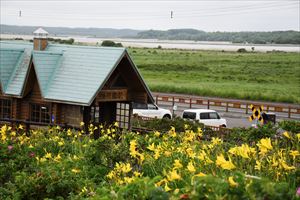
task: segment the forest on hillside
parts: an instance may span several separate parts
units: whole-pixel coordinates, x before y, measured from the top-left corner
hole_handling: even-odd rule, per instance
[[[154,39],[177,40],[182,40],[205,41],[227,41],[235,43],[242,43],[265,44],[300,44],[300,31],[284,31],[262,32],[209,32],[201,31],[193,29],[172,29],[167,31],[153,30],[145,31],[137,33],[137,38],[150,39]]]

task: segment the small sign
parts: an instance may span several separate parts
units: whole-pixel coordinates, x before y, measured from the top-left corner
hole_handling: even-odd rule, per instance
[[[263,123],[264,121],[262,116],[263,106],[256,107],[251,104],[250,107],[252,111],[252,115],[249,117],[249,121],[253,121],[254,119],[258,119],[259,122]]]
[[[119,90],[102,90],[99,94],[99,101],[126,101],[127,99],[127,89],[121,89]]]

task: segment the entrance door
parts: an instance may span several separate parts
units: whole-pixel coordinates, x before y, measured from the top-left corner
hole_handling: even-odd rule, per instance
[[[129,130],[130,126],[131,107],[129,102],[99,102],[97,107],[96,105],[91,107],[90,110],[90,119],[92,123],[100,124],[105,125],[110,125],[116,122],[118,122],[120,128],[125,128]]]
[[[116,120],[116,102],[100,102],[99,105],[99,122],[102,124],[108,125],[113,124]]]

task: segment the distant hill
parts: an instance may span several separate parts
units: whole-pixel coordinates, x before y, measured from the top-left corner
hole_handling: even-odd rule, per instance
[[[166,31],[154,30],[143,31],[138,33],[137,38],[150,39],[155,39],[178,40],[183,40],[206,41],[228,41],[236,43],[243,43],[264,44],[268,43],[281,44],[300,44],[300,31],[284,31],[262,32],[206,32],[193,29],[171,29]]]
[[[96,37],[107,38],[115,37],[122,38],[129,38],[136,37],[138,32],[142,32],[139,30],[127,29],[123,29],[101,28],[78,28],[56,27],[43,27],[50,35],[55,36],[73,36],[71,35],[84,36]],[[40,27],[41,26],[23,26],[3,25],[1,23],[0,28],[0,33],[3,34],[18,34],[31,35],[36,29]]]
[[[179,40],[207,41],[227,41],[235,43],[271,44],[300,44],[300,31],[284,31],[262,32],[207,32],[199,30],[193,29],[171,29],[166,31],[156,30],[148,30],[146,31],[130,29],[123,29],[101,28],[77,28],[55,27],[43,27],[49,32],[51,36],[84,36],[104,38],[128,38],[151,39]],[[0,24],[0,33],[5,34],[18,34],[31,35],[33,31],[37,29],[37,26],[22,26],[4,25]]]

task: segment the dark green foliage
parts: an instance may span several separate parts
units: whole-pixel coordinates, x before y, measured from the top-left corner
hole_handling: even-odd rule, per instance
[[[246,53],[248,51],[244,48],[241,48],[237,50],[237,52],[242,53]]]
[[[220,171],[212,166],[198,165],[207,176],[200,177],[191,175],[185,168],[180,169],[183,180],[169,183],[173,190],[166,193],[164,185],[156,187],[157,182],[166,177],[164,170],[172,168],[176,156],[181,155],[182,164],[186,166],[190,159],[183,154],[174,152],[171,157],[161,156],[157,159],[151,158],[148,147],[152,142],[158,144],[162,141],[171,140],[174,146],[181,144],[185,124],[196,131],[198,126],[204,127],[200,124],[175,118],[174,120],[154,120],[153,127],[159,127],[164,130],[170,130],[165,126],[174,126],[177,130],[177,136],[173,140],[167,133],[157,136],[152,132],[148,134],[129,132],[125,130],[121,131],[118,127],[111,127],[108,135],[108,128],[101,129],[102,136],[97,140],[93,140],[91,135],[81,135],[81,132],[70,132],[56,128],[40,131],[36,135],[32,133],[29,141],[19,144],[28,139],[18,138],[19,143],[14,139],[2,139],[11,133],[1,134],[0,151],[0,199],[99,199],[104,200],[116,199],[125,200],[129,199],[146,200],[183,199],[237,199],[262,199],[266,200],[273,199],[297,199],[295,194],[300,182],[300,168],[288,172],[278,180],[272,174],[272,169],[267,170],[267,175],[251,173],[249,177],[244,171]],[[224,144],[211,151],[227,152],[229,148],[238,145],[240,140],[254,148],[259,138],[270,137],[275,137],[278,127],[269,124],[255,129],[237,129],[224,136]],[[130,163],[133,170],[141,172],[143,177],[136,177],[133,182],[122,184],[116,184],[106,176],[119,162]],[[139,165],[137,160],[130,155],[130,143],[133,139],[137,140],[137,149],[145,155],[145,160]],[[296,145],[298,141],[281,138],[272,141],[273,148],[280,150],[288,147],[287,143]],[[203,140],[204,136],[208,134],[215,137],[220,136],[211,131],[204,130],[202,139],[186,143],[197,148],[204,144],[210,144],[210,141]],[[280,126],[293,130],[297,130],[298,122],[281,122]],[[233,187],[227,179],[232,176],[237,185]],[[50,158],[42,162],[40,158],[45,157],[46,153],[51,153]],[[58,160],[53,159],[60,154],[62,158]],[[60,147],[58,141],[63,141],[64,145]],[[291,138],[296,138],[295,134],[291,133]],[[74,173],[74,168],[80,171]],[[236,166],[240,164],[235,161]],[[130,171],[128,178],[132,175]],[[32,148],[28,144],[33,144]]]
[[[119,199],[123,199],[142,200],[163,200],[168,199],[169,195],[169,194],[165,192],[162,188],[156,188],[154,185],[155,182],[158,181],[157,177],[156,177],[152,179],[146,178],[139,179],[139,180],[126,186],[121,188],[118,193]]]
[[[120,43],[115,43],[114,41],[108,40],[104,40],[101,45],[101,46],[112,47],[121,47],[124,46]]]
[[[62,39],[58,38],[48,38],[48,41],[51,41],[56,43],[65,44],[70,44],[70,45],[74,43],[74,39],[72,38],[71,38],[67,40]]]
[[[290,132],[297,133],[300,131],[300,122],[296,121],[281,121],[278,125],[274,125],[270,123],[264,125],[260,125],[256,128],[253,127],[249,128],[242,128],[224,129],[223,132],[216,132],[211,129],[206,127],[201,123],[185,120],[179,117],[176,117],[172,119],[156,119],[144,121],[138,118],[134,118],[132,122],[134,128],[145,128],[161,132],[167,132],[172,125],[177,132],[184,132],[184,126],[186,125],[192,130],[196,132],[199,126],[203,131],[203,139],[209,140],[213,137],[222,137],[224,141],[233,144],[253,143],[258,141],[263,138],[273,138],[278,136],[277,130],[280,128]]]
[[[275,137],[278,129],[278,127],[273,125],[273,124],[270,123],[265,125],[259,126],[256,128],[251,127],[251,128],[232,128],[228,134],[224,134],[223,137],[224,141],[232,142],[233,143],[240,144],[248,142],[250,143],[252,142],[256,142],[263,138],[270,137],[272,138]]]
[[[188,125],[191,130],[196,131],[197,131],[198,127],[202,128],[205,126],[201,123],[185,120],[179,117],[176,117],[172,119],[162,118],[164,119],[156,119],[145,121],[137,119],[139,118],[134,118],[132,122],[133,123],[133,127],[140,128],[145,128],[159,131],[164,132],[170,130],[170,127],[173,126],[177,132],[183,132],[184,130],[184,125]]]
[[[283,121],[279,122],[279,126],[283,129],[287,131],[289,131],[295,133],[299,133],[300,131],[300,121],[292,120],[288,121]]]

